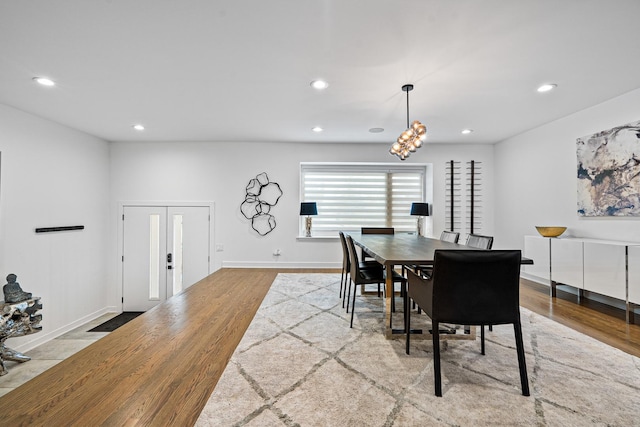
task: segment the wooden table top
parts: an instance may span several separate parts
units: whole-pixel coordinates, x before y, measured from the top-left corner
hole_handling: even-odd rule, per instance
[[[392,265],[413,264],[428,265],[433,264],[434,254],[436,250],[449,250],[453,249],[462,250],[476,250],[478,249],[461,244],[448,242],[437,239],[429,238],[412,234],[403,233],[393,234],[372,234],[348,233],[352,238],[355,244],[359,246],[383,265]],[[532,260],[522,257],[522,264],[533,264]]]

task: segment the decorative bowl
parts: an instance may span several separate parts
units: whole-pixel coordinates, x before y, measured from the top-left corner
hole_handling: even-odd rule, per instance
[[[567,227],[555,226],[536,226],[536,228],[539,234],[544,237],[557,237],[559,236],[566,231]]]

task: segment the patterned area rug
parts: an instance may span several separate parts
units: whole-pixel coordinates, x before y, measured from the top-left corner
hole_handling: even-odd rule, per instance
[[[382,299],[374,295],[357,296],[353,330],[338,295],[340,276],[333,274],[286,274],[278,275],[199,418],[197,426],[511,426],[640,426],[640,359],[608,346],[527,310],[521,310],[531,397],[522,397],[512,325],[495,326],[486,336],[486,356],[481,356],[479,340],[447,340],[441,347],[443,398],[434,396],[431,340],[412,340],[411,355],[405,355],[403,339],[386,340],[383,335]],[[422,322],[428,327],[428,317],[412,312],[412,325]],[[396,313],[396,326],[401,324],[401,313]]]

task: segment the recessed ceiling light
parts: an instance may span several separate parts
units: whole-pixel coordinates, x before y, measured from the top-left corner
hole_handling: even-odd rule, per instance
[[[33,80],[41,85],[46,86],[54,86],[55,84],[55,82],[48,78],[44,77],[34,77]]]
[[[135,130],[140,131],[146,130],[145,129],[145,127],[141,124],[136,124],[132,126]]]
[[[380,133],[384,132],[384,128],[376,127],[372,128],[370,128],[369,131],[371,133]]]
[[[310,84],[314,89],[321,90],[325,89],[328,87],[328,83],[326,81],[322,80],[315,80],[310,83]]]
[[[557,84],[544,84],[537,88],[538,93],[539,92],[547,92],[552,90],[556,88],[557,86]]]
[[[318,126],[315,127],[314,128],[313,126],[312,131],[317,132],[322,132],[323,130],[323,128]]]
[[[473,131],[473,129],[465,129],[460,132],[463,134],[471,134]]]

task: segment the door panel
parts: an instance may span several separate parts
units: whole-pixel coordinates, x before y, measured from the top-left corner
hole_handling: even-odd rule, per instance
[[[166,299],[166,264],[165,259],[167,238],[166,233],[166,207],[133,207],[125,206],[123,211],[125,220],[123,226],[124,237],[123,242],[123,311],[146,311]]]
[[[169,272],[168,283],[169,281],[168,296],[174,295],[205,277],[209,274],[209,207],[168,207],[168,236],[171,240],[171,244],[168,249],[172,255],[172,268]]]
[[[181,291],[209,274],[209,238],[210,232],[209,207],[205,206],[182,207],[168,206],[124,206],[123,241],[123,311],[145,311]]]

